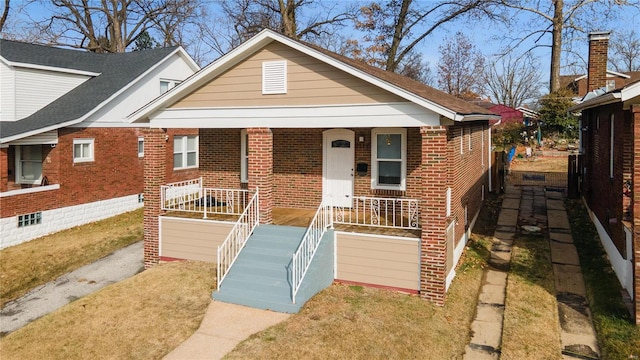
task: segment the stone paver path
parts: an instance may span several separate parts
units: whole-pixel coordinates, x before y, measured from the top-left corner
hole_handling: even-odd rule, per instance
[[[518,216],[520,205],[521,191],[515,187],[507,186],[498,220],[493,242],[490,263],[493,268],[485,271],[483,284],[480,292],[475,319],[471,325],[472,337],[470,343],[466,346],[464,359],[469,360],[498,359],[501,342],[503,317],[506,293],[507,273],[511,257],[511,249],[517,228]]]
[[[577,252],[571,236],[570,224],[562,200],[561,194],[556,192],[547,192],[547,205],[549,216],[549,233],[551,249],[551,256],[555,279],[556,293],[561,331],[561,339],[563,359],[599,359],[599,352],[596,336],[586,298],[586,290]]]

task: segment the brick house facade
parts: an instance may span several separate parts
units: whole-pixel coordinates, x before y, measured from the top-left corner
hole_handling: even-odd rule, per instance
[[[416,290],[425,298],[441,304],[445,301],[447,289],[455,273],[455,264],[462,254],[469,233],[489,186],[489,164],[490,134],[488,120],[496,117],[493,113],[398,75],[373,68],[266,30],[217,62],[213,63],[189,79],[177,93],[149,104],[131,116],[132,123],[149,123],[145,139],[145,266],[151,266],[160,260],[159,218],[163,215],[160,186],[172,182],[168,177],[171,162],[162,161],[171,153],[168,132],[175,127],[190,127],[198,131],[198,165],[196,177],[202,177],[203,187],[259,190],[260,224],[272,223],[274,208],[316,209],[326,197],[341,202],[330,185],[331,161],[328,154],[331,148],[346,145],[353,153],[353,162],[341,163],[337,170],[346,170],[351,197],[380,197],[419,200],[419,220],[422,225],[419,238],[419,266],[420,280]],[[274,94],[264,93],[265,62],[285,63],[285,91]],[[397,161],[391,165],[378,152],[385,144],[398,149]],[[330,141],[335,133],[354,138],[353,142],[342,140]],[[449,241],[447,229],[455,234]],[[246,159],[242,148],[247,143]]]
[[[640,290],[639,236],[640,214],[638,206],[640,191],[640,164],[639,160],[640,110],[640,82],[636,82],[616,90],[607,92],[597,96],[586,96],[580,104],[571,108],[570,111],[581,111],[582,144],[581,145],[583,160],[581,192],[612,266],[623,288],[627,290],[634,300],[636,324],[640,324],[640,302],[637,295]],[[597,33],[590,37],[590,47],[598,49],[590,52],[590,75],[595,80],[589,81],[590,91],[604,86],[608,34]]]

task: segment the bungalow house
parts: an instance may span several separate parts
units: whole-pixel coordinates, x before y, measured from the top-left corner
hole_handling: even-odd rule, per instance
[[[334,281],[400,289],[442,304],[486,192],[490,190],[489,168],[490,136],[488,121],[497,116],[487,110],[404,77],[369,66],[266,29],[200,71],[172,91],[147,104],[129,117],[132,124],[145,125],[145,266],[165,260],[196,259],[218,263],[216,299],[294,313],[313,294]],[[189,127],[197,130],[197,136],[173,136],[170,129]]]
[[[142,206],[144,145],[142,132],[126,121],[127,115],[179,82],[196,72],[199,68],[182,48],[175,47],[120,54],[99,54],[5,40],[0,41],[0,249],[57,231],[101,219],[138,208]]]
[[[581,112],[581,143],[582,159],[580,171],[581,175],[581,192],[612,266],[622,286],[634,300],[634,308],[636,324],[640,324],[640,302],[637,297],[640,287],[640,179],[636,178],[640,175],[640,80],[610,91],[606,90],[606,73],[605,68],[609,33],[591,33],[590,37],[589,66],[589,94],[579,104],[572,107],[570,111]],[[603,89],[600,96],[594,96],[597,89]]]

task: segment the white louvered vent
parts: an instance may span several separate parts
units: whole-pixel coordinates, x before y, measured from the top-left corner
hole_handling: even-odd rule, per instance
[[[262,94],[286,94],[287,90],[287,65],[286,61],[278,61],[262,62]]]

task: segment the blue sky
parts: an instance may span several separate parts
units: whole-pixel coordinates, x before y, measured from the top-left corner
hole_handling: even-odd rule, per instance
[[[456,31],[461,31],[471,39],[479,50],[486,56],[494,54],[505,42],[498,40],[506,34],[518,36],[519,24],[527,21],[526,17],[522,16],[516,20],[519,22],[505,26],[483,21],[458,20],[444,25],[419,45],[416,50],[423,54],[423,58],[428,61],[434,69],[439,57],[438,47],[446,37],[454,35]],[[640,34],[640,8],[620,12],[616,18],[605,18],[596,22],[597,30],[612,31],[618,31],[635,28]],[[577,56],[563,53],[563,64],[575,61],[580,62],[578,55],[586,61],[588,43],[586,34],[582,34],[576,43]],[[533,53],[540,63],[543,81],[547,82],[549,76],[550,48],[537,48]],[[44,13],[42,7],[36,4],[28,6],[28,10],[20,13],[14,12],[10,14],[10,19],[19,23],[26,20],[27,13],[34,18],[42,17]],[[531,39],[518,48],[515,53],[520,53],[534,45]],[[348,2],[332,0],[320,0],[324,3],[338,6]],[[546,35],[541,38],[540,43],[550,44],[550,35]],[[348,0],[350,4],[365,4],[371,1]],[[216,0],[207,0],[212,4],[211,10],[215,14]],[[19,5],[22,0],[12,0],[12,7]],[[572,69],[563,68],[561,74],[571,73]],[[309,14],[301,14],[301,18]],[[433,1],[431,0],[415,0],[419,1]]]

